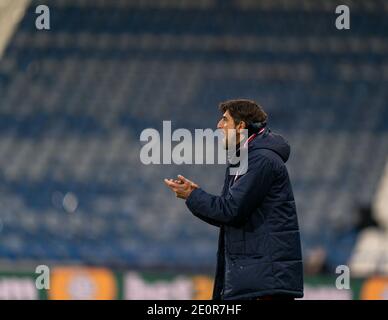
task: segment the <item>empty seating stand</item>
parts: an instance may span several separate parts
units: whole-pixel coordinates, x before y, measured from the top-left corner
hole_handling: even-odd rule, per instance
[[[292,151],[288,166],[294,189],[302,232],[305,255],[317,242],[328,248],[335,248],[357,223],[356,206],[371,202],[388,154],[387,60],[388,48],[386,39],[388,35],[387,6],[378,1],[367,1],[373,5],[355,4],[351,32],[339,32],[333,24],[334,1],[321,7],[304,1],[256,1],[109,1],[46,1],[51,11],[51,31],[35,30],[35,7],[43,1],[33,1],[11,40],[0,63],[0,259],[86,263],[119,267],[142,266],[211,266],[215,260],[217,234],[215,229],[200,222],[189,213],[183,202],[176,201],[163,184],[163,178],[185,174],[213,193],[220,192],[224,168],[220,166],[145,166],[139,161],[140,133],[145,127],[161,128],[162,120],[173,120],[173,128],[215,128],[219,115],[217,103],[230,98],[243,97],[257,100],[269,113],[269,126],[289,139]],[[346,262],[352,249],[352,242],[347,241],[339,250],[329,250],[329,263]]]

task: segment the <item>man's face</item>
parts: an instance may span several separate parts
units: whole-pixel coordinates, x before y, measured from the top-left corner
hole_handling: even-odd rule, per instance
[[[217,125],[217,129],[222,129],[224,134],[223,143],[225,149],[228,149],[228,145],[236,145],[239,140],[239,136],[238,132],[237,132],[241,125],[236,126],[234,121],[228,110],[227,110],[219,121]],[[233,129],[235,130],[230,130]]]

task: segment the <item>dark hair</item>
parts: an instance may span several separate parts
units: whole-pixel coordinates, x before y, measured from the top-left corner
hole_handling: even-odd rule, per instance
[[[260,105],[255,102],[251,100],[243,99],[237,99],[233,100],[229,100],[219,104],[219,109],[224,113],[228,110],[236,125],[241,121],[245,122],[247,126],[253,123],[266,123],[268,116]]]

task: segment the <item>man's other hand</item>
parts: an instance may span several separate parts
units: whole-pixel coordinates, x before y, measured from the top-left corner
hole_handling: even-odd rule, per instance
[[[187,199],[193,190],[200,187],[197,184],[187,179],[181,175],[178,175],[178,179],[174,180],[175,179],[164,179],[165,184],[175,193],[177,197],[183,199]]]

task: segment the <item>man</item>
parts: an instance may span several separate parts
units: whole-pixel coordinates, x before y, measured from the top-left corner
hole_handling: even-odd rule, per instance
[[[210,195],[193,182],[180,175],[177,180],[165,179],[165,183],[178,197],[186,200],[186,205],[195,216],[220,228],[216,273],[213,294],[213,300],[242,299],[291,299],[303,297],[303,270],[300,237],[295,203],[292,189],[285,163],[289,159],[290,149],[289,144],[279,135],[272,132],[266,125],[267,115],[260,106],[253,101],[240,99],[223,102],[219,107],[223,114],[217,127],[223,130],[225,147],[230,143],[232,129],[236,130],[235,138],[236,148],[248,147],[248,170],[243,174],[229,175],[229,169],[232,164],[228,164],[223,190],[221,196]],[[243,129],[248,129],[248,137],[243,146],[241,146]]]

